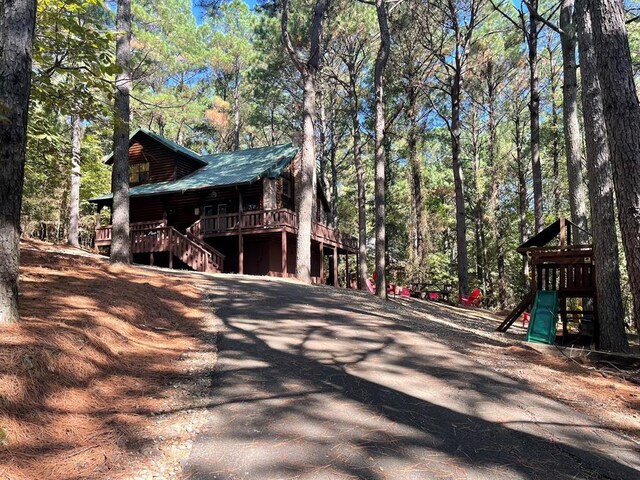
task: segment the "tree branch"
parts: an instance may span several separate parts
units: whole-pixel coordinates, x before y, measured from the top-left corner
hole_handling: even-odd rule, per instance
[[[304,75],[305,73],[305,68],[304,66],[298,57],[292,44],[288,29],[289,11],[289,0],[283,0],[282,10],[281,25],[282,35],[283,41],[285,48],[291,59],[294,65],[299,72]]]

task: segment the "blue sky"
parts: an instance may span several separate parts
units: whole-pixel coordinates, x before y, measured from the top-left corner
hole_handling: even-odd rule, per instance
[[[198,23],[202,23],[203,10],[195,5],[199,2],[196,0],[192,0],[194,17],[195,16]],[[257,0],[243,0],[252,10],[257,2]]]

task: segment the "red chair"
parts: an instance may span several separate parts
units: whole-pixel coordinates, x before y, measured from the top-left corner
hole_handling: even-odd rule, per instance
[[[370,293],[374,294],[376,293],[376,289],[374,283],[373,285],[370,279],[366,279],[365,284],[367,288]]]
[[[463,306],[479,307],[482,300],[482,293],[480,289],[477,288],[472,291],[470,295],[460,295],[459,303]]]

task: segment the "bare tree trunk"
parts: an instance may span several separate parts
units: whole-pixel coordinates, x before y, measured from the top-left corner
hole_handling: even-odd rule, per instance
[[[464,177],[460,157],[460,140],[461,132],[460,109],[460,95],[461,81],[459,69],[456,69],[452,79],[451,90],[451,133],[452,163],[454,178],[455,200],[456,212],[457,258],[458,287],[460,295],[467,295],[469,290],[468,273],[467,239],[466,236],[466,211],[464,199]]]
[[[241,98],[240,88],[241,74],[238,66],[236,66],[235,79],[235,83],[233,93],[233,151],[239,150],[240,146],[240,132],[241,128],[240,115],[240,96]]]
[[[331,177],[331,213],[330,224],[335,227],[339,227],[340,219],[338,215],[338,177],[337,160],[336,156],[337,152],[337,149],[333,149],[330,157]]]
[[[530,141],[533,183],[535,225],[536,233],[543,229],[543,202],[542,173],[540,157],[540,122],[539,118],[540,102],[539,82],[538,73],[538,44],[539,24],[535,13],[538,7],[538,0],[532,0],[529,9],[529,30],[526,35],[527,37],[530,78],[529,82],[530,90],[530,100],[529,104],[530,116]]]
[[[359,98],[357,88],[357,75],[355,63],[351,61],[346,64],[348,66],[351,103],[352,139],[352,149],[356,173],[358,216],[358,276],[360,289],[367,290],[366,281],[368,277],[367,254],[367,232],[365,180],[361,149],[361,136]]]
[[[117,0],[116,28],[118,32],[116,43],[116,62],[122,70],[116,77],[114,134],[112,177],[113,206],[112,211],[112,239],[110,257],[113,263],[130,263],[129,206],[129,150],[131,78],[129,73],[131,53],[130,41],[131,37],[131,0]]]
[[[473,178],[476,193],[475,198],[475,205],[473,209],[474,224],[476,267],[476,276],[482,290],[486,293],[487,283],[486,275],[487,257],[487,250],[484,231],[485,212],[484,207],[485,199],[482,184],[480,177],[480,134],[478,125],[479,121],[476,107],[473,105],[469,114],[471,153],[473,168]]]
[[[78,235],[79,235],[80,199],[81,163],[81,143],[82,129],[80,116],[75,113],[72,117],[72,158],[70,198],[70,208],[69,227],[68,240],[69,244],[76,247],[79,246]]]
[[[315,79],[320,66],[322,55],[322,31],[324,16],[328,6],[328,0],[317,0],[311,25],[309,58],[304,62],[299,58],[292,44],[288,29],[289,0],[284,0],[282,9],[281,27],[284,46],[295,66],[301,74],[303,79],[303,145],[300,165],[296,187],[298,200],[298,225],[296,263],[296,275],[299,280],[311,283],[311,226],[314,214],[313,208],[316,184],[315,167],[315,136],[314,127],[316,98]]]
[[[425,250],[424,242],[425,225],[424,202],[422,183],[422,170],[420,161],[418,157],[418,135],[419,137],[417,94],[416,88],[411,84],[407,93],[409,105],[408,104],[409,127],[407,135],[407,143],[410,177],[411,205],[414,210],[415,242],[412,246],[414,251],[413,254],[419,276],[418,280],[422,281],[424,274]]]
[[[296,265],[296,275],[299,280],[309,283],[311,282],[311,260],[310,256],[311,246],[311,224],[314,216],[313,205],[315,178],[315,141],[314,128],[315,106],[315,88],[313,75],[308,74],[303,80],[304,84],[303,91],[303,145],[300,166],[296,188],[298,195],[298,214],[299,222],[297,240]]]
[[[0,103],[3,119],[0,123],[0,324],[19,321],[18,302],[20,216],[22,201],[30,87],[31,83],[32,55],[36,7],[36,2],[32,0],[4,0],[0,9]]]
[[[490,214],[490,227],[494,233],[496,245],[497,287],[497,294],[498,308],[503,310],[506,306],[507,291],[506,286],[507,281],[505,268],[506,260],[506,238],[507,234],[504,216],[501,212],[500,203],[498,199],[499,192],[500,170],[498,163],[499,150],[498,145],[498,122],[496,112],[497,93],[499,81],[496,77],[494,68],[488,68],[487,73],[487,91],[489,146],[489,164],[491,176],[489,203]],[[493,291],[494,284],[490,275],[489,282]]]
[[[555,61],[554,50],[550,40],[548,47],[549,61],[549,86],[551,97],[551,126],[552,142],[551,147],[552,169],[552,178],[550,179],[553,186],[552,191],[552,212],[559,217],[561,213],[561,198],[560,187],[561,183],[560,174],[560,141],[559,118],[559,107],[557,99],[558,88],[560,81],[560,73]]]
[[[615,221],[613,181],[601,93],[597,73],[597,63],[593,46],[591,21],[587,8],[587,0],[577,0],[576,5],[576,18],[581,68],[583,111],[585,128],[587,167],[594,254],[596,268],[595,273],[599,327],[599,348],[614,351],[629,351],[629,346],[625,333],[624,320],[624,310],[620,284],[619,255]]]
[[[179,145],[183,145],[184,143],[184,120],[181,120],[178,126],[178,128],[176,136],[176,141]],[[225,138],[224,151],[228,151],[229,146],[227,142],[227,137],[225,134]]]
[[[598,72],[602,95],[604,117],[608,134],[608,140],[618,212],[618,216],[627,263],[630,287],[634,302],[634,315],[636,328],[640,327],[640,107],[635,86],[623,4],[616,0],[593,0],[590,4],[593,29],[594,50],[597,58]]]
[[[390,48],[390,35],[387,16],[387,9],[385,0],[376,0],[376,7],[378,23],[380,34],[380,43],[375,62],[374,76],[375,92],[375,107],[376,111],[375,126],[375,240],[376,296],[386,300],[386,256],[385,207],[385,181],[386,177],[385,160],[385,116],[384,93],[384,74],[388,60]]]
[[[515,130],[516,162],[517,166],[518,188],[518,203],[520,244],[525,242],[527,234],[527,224],[526,217],[528,201],[527,200],[527,189],[526,168],[524,160],[524,154],[523,150],[524,140],[524,136],[519,112],[516,112],[514,120]],[[524,289],[528,287],[529,273],[528,257],[523,255],[521,272]]]
[[[331,182],[328,188],[328,197],[330,200],[330,216],[329,221],[330,225],[337,227],[339,222],[338,213],[338,187],[337,154],[338,146],[336,140],[336,135],[335,131],[336,125],[335,118],[335,92],[333,89],[330,94],[330,117],[329,128],[331,140],[331,146],[329,154],[329,164],[331,171]]]
[[[581,160],[581,136],[578,116],[576,48],[576,44],[574,12],[575,0],[562,0],[561,13],[560,12],[561,43],[563,62],[563,121],[569,192],[569,198],[571,213],[571,219],[574,224],[580,227],[575,233],[574,241],[579,244],[588,244],[588,238],[586,233],[587,223],[586,201],[583,180]]]
[[[330,153],[331,149],[329,140],[330,134],[330,122],[327,117],[325,93],[325,80],[320,73],[317,77],[317,83],[316,88],[317,92],[318,116],[319,124],[317,129],[318,143],[318,154],[319,176],[324,193],[328,201],[331,206],[331,196],[332,192],[329,184],[327,168],[330,162]],[[329,223],[331,223],[332,212],[330,210],[329,215]]]

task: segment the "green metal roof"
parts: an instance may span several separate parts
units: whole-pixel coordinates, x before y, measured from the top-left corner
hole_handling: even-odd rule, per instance
[[[280,175],[293,159],[299,150],[291,144],[283,144],[274,146],[264,147],[225,153],[197,156],[206,165],[188,175],[177,180],[139,185],[130,188],[129,193],[131,197],[172,193],[203,189],[207,188],[249,184],[265,177],[274,178]],[[112,199],[112,194],[110,193],[98,197],[92,198],[90,202],[98,202]]]
[[[142,133],[150,137],[156,141],[162,144],[174,152],[179,153],[192,159],[204,165],[206,163],[199,154],[183,146],[182,146],[171,140],[144,128],[139,128],[129,136],[131,141],[138,133]],[[110,164],[113,157],[113,152],[102,159],[104,163]]]

